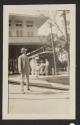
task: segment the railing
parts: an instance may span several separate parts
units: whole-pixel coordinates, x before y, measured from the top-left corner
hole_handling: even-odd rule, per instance
[[[45,38],[43,38],[40,36],[18,36],[20,37],[15,36],[11,36],[10,38],[9,36],[9,44],[16,44],[14,45],[19,44],[41,44],[45,42]]]

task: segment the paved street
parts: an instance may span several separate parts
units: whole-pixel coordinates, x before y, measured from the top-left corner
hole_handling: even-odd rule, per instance
[[[30,75],[30,86],[41,87],[54,89],[65,90],[69,90],[69,76],[66,74],[62,74],[64,75],[60,75],[54,76],[56,75],[52,76],[53,75],[45,76],[39,76],[37,79],[34,75],[34,77]],[[9,78],[9,83],[12,84],[20,84],[20,75],[10,75]]]
[[[60,90],[54,89],[43,88],[37,87],[30,87],[30,92],[26,92],[26,86],[24,87],[25,89],[26,94],[25,92],[25,94],[21,94],[20,89],[20,85],[10,84],[9,85],[9,113],[11,114],[15,113],[13,114],[68,114],[69,112],[69,91]]]

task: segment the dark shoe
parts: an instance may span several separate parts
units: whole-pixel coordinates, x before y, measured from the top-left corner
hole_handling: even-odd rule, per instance
[[[27,90],[30,90],[30,88],[27,88]]]
[[[26,93],[31,92],[29,88],[26,90]]]

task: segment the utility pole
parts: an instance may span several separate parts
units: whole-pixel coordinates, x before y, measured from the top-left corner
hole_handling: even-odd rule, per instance
[[[68,38],[67,26],[66,15],[66,11],[68,10],[63,10],[63,16],[64,20],[65,32],[65,39],[68,46],[68,72],[69,74],[70,62],[70,50]]]
[[[51,35],[51,40],[53,53],[54,66],[54,75],[58,74],[57,73],[56,62],[55,50],[55,47],[54,40],[52,32],[52,23],[50,23]]]

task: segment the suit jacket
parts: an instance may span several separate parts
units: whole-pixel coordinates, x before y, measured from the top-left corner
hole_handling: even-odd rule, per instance
[[[23,54],[19,56],[18,61],[18,67],[19,73],[25,74],[29,75],[30,71],[30,65],[28,57],[27,58],[26,54]]]

